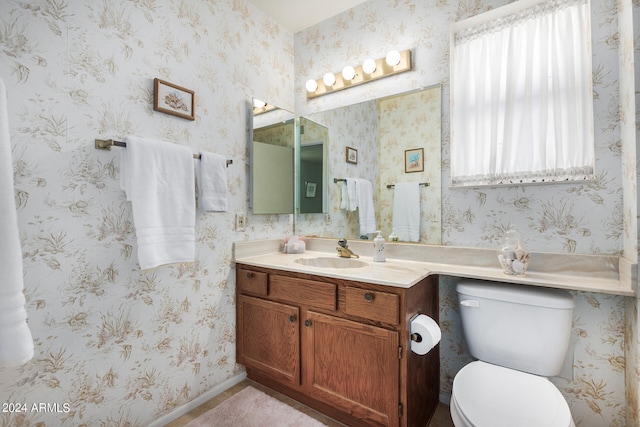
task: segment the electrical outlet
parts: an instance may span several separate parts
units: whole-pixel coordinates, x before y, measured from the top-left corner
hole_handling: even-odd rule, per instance
[[[235,227],[236,231],[245,231],[246,225],[246,218],[244,213],[236,213],[236,222]]]

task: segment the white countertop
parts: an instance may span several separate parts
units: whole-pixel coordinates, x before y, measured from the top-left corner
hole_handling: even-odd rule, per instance
[[[239,242],[234,243],[234,262],[260,267],[405,288],[410,287],[427,276],[437,274],[574,290],[632,296],[637,282],[637,265],[623,258],[612,256],[539,253],[532,253],[528,272],[522,276],[505,275],[497,262],[496,251],[487,249],[390,243],[386,244],[386,262],[373,262],[372,257],[364,256],[372,251],[372,242],[360,241],[350,241],[349,246],[367,265],[363,267],[349,268],[338,268],[316,267],[300,264],[294,261],[300,258],[337,257],[336,239],[307,239],[307,251],[302,254],[286,254],[280,251],[282,242],[276,239]]]
[[[302,254],[287,254],[278,252],[236,259],[236,262],[248,265],[276,269],[286,271],[312,274],[321,276],[391,286],[409,288],[430,274],[424,263],[400,260],[389,260],[385,262],[373,262],[372,258],[361,256],[358,260],[365,262],[367,266],[351,268],[338,268],[318,267],[303,265],[295,261],[300,258],[311,258],[333,256],[338,256],[324,252],[307,251]]]

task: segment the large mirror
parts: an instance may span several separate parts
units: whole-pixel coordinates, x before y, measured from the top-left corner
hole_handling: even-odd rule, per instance
[[[251,106],[252,114],[252,130],[250,140],[250,205],[253,214],[292,214],[294,210],[294,176],[296,129],[294,114],[254,98]]]
[[[422,89],[313,114],[303,118],[326,128],[328,133],[324,149],[328,176],[327,205],[322,214],[296,211],[295,234],[332,238],[358,239],[362,237],[372,238],[372,234],[361,236],[359,212],[342,208],[344,178],[366,179],[372,183],[376,223],[386,240],[393,231],[395,184],[411,182],[419,185],[419,202],[414,200],[409,203],[419,203],[419,243],[430,244],[441,244],[441,87],[439,84]]]

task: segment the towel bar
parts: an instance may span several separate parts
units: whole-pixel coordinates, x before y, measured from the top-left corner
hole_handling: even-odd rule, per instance
[[[424,183],[419,183],[420,186],[424,186],[426,187],[430,186],[430,183],[426,182],[422,182]],[[393,188],[396,186],[393,184],[388,184],[386,187],[389,189]]]
[[[342,179],[336,178],[333,179],[334,183],[347,181],[343,177]],[[426,187],[430,186],[430,183],[428,182],[422,182],[424,183],[419,183],[420,186],[424,186]],[[386,187],[389,189],[393,188],[396,186],[393,184],[388,184]]]
[[[100,139],[95,139],[95,148],[103,150],[110,150],[112,146],[122,147],[126,147],[126,142],[118,141],[111,139],[104,140]],[[199,159],[201,158],[200,154],[194,154],[193,157],[195,159]],[[227,166],[233,164],[233,160],[227,160],[226,162]]]

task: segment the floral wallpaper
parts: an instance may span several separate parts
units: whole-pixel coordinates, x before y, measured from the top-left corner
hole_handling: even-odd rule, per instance
[[[442,83],[442,242],[448,245],[496,247],[506,227],[517,226],[530,250],[538,251],[615,254],[636,253],[636,199],[622,194],[637,183],[633,164],[620,168],[625,154],[635,143],[626,131],[635,119],[628,106],[634,73],[631,37],[637,37],[640,5],[630,0],[591,0],[597,181],[587,183],[471,189],[448,189],[448,24],[503,4],[508,0],[394,0],[371,0],[293,36],[245,0],[118,0],[90,2],[75,0],[6,0],[0,3],[0,76],[7,85],[19,225],[24,257],[27,310],[36,348],[35,359],[21,369],[0,372],[0,402],[59,404],[58,411],[0,412],[0,426],[115,425],[144,426],[243,371],[235,362],[235,327],[233,241],[279,237],[293,232],[291,215],[254,216],[248,211],[247,160],[248,103],[254,96],[299,114],[322,113],[336,128],[332,140],[330,177],[358,176],[376,180],[378,149],[367,144],[378,139],[369,126],[377,113],[375,107],[360,112],[357,130],[348,126],[329,110],[438,83]],[[200,214],[197,219],[197,262],[141,272],[137,265],[131,210],[119,188],[119,152],[94,150],[93,138],[121,138],[128,134],[153,137],[224,155],[235,162],[228,168],[229,212]],[[637,425],[639,408],[637,390],[640,377],[638,299],[573,291],[576,302],[569,367],[554,381],[569,403],[578,426]],[[390,49],[413,49],[414,71],[307,101],[303,82],[370,57],[382,57]],[[470,359],[462,337],[453,277],[441,279],[442,372],[441,397],[446,401],[454,374]],[[192,122],[151,110],[154,76],[196,91],[196,120]],[[344,147],[358,143],[359,165],[344,162]],[[235,213],[249,213],[246,232],[234,232]],[[326,216],[313,215],[313,229],[326,230]],[[618,22],[632,8],[636,27]],[[329,185],[330,201],[339,200],[338,186]],[[344,215],[333,207],[329,216]]]
[[[591,0],[596,168],[597,179],[592,182],[562,184],[465,189],[449,189],[449,95],[448,80],[449,58],[449,24],[506,4],[507,0],[480,0],[472,2],[453,0],[413,1],[371,0],[295,35],[296,113],[312,114],[403,92],[438,83],[442,83],[442,243],[446,245],[497,248],[507,228],[514,227],[520,231],[525,246],[534,251],[625,255],[637,263],[637,202],[635,165],[627,162],[622,166],[625,155],[635,158],[635,139],[622,133],[620,129],[634,125],[627,98],[621,98],[621,88],[633,87],[633,37],[637,38],[639,5],[628,0]],[[553,380],[568,401],[578,426],[637,425],[639,410],[637,392],[640,371],[638,359],[638,300],[620,296],[579,292],[572,292],[576,302],[571,349],[567,357],[569,367]],[[357,65],[368,57],[381,58],[391,49],[412,49],[413,71],[310,100],[306,100],[304,82],[330,71],[340,71],[346,64]],[[440,286],[442,340],[441,351],[441,399],[446,401],[450,395],[453,377],[471,358],[466,349],[460,324],[454,278],[443,277]],[[635,33],[628,22],[619,30],[619,17],[633,9],[636,18]],[[628,88],[624,97],[634,96]],[[638,62],[637,44],[634,51]]]
[[[235,361],[235,282],[232,247],[235,240],[283,236],[292,232],[291,216],[249,216],[247,232],[234,232],[235,213],[248,213],[247,168],[248,105],[253,95],[293,111],[293,36],[245,0],[117,0],[88,2],[77,0],[7,0],[0,3],[0,75],[7,87],[19,227],[24,257],[26,307],[35,343],[35,358],[21,369],[0,371],[0,403],[26,404],[26,411],[0,411],[0,426],[144,426],[244,371]],[[119,147],[106,152],[94,149],[94,138],[122,138],[128,134],[157,138],[188,146],[193,151],[214,151],[234,161],[228,168],[229,212],[197,214],[196,262],[140,271],[137,264],[136,241],[131,208],[119,186]],[[153,79],[157,77],[195,91],[195,122],[152,111]],[[48,410],[32,411],[32,404],[50,403]]]

